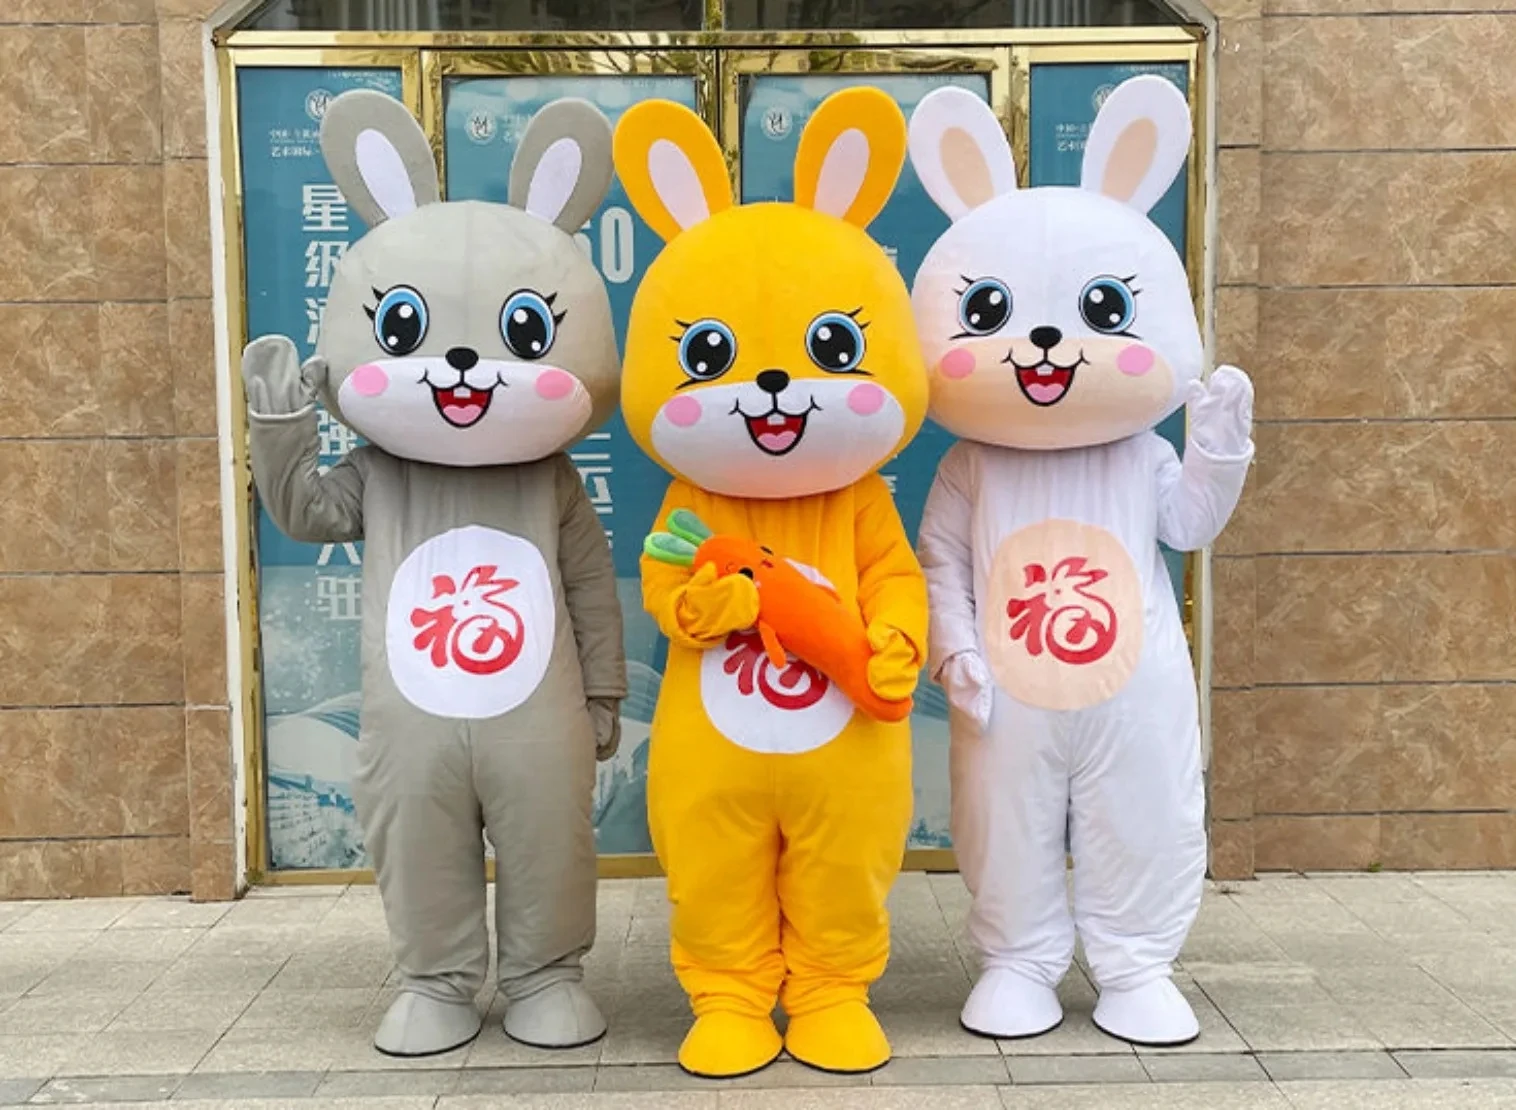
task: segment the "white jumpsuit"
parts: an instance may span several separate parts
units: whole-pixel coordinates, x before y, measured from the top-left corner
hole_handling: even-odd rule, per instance
[[[1236,506],[1253,450],[1232,459],[1206,454],[1191,441],[1182,466],[1170,443],[1150,432],[1090,448],[1030,452],[962,440],[944,457],[925,509],[918,549],[930,588],[932,675],[960,653],[978,653],[995,681],[987,731],[961,710],[951,717],[952,833],[960,868],[974,898],[968,928],[987,968],[1004,968],[1051,989],[1063,978],[1074,954],[1076,926],[1101,993],[1127,991],[1169,974],[1200,904],[1206,862],[1202,760],[1195,679],[1173,591],[1157,541],[1186,552],[1210,545]],[[1066,891],[1065,837],[1074,859],[1074,904],[1071,918]]]

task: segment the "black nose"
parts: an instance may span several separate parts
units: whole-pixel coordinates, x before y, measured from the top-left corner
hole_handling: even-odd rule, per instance
[[[1040,326],[1032,329],[1029,334],[1030,341],[1045,351],[1055,348],[1062,340],[1062,333],[1058,328],[1049,326]]]
[[[474,367],[479,360],[478,354],[474,349],[466,347],[453,347],[446,352],[445,358],[450,367],[459,371],[466,371]]]
[[[760,389],[771,394],[776,395],[784,391],[790,383],[790,376],[784,370],[769,369],[759,373],[756,378],[756,382]]]

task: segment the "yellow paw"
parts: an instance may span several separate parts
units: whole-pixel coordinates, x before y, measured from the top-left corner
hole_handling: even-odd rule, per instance
[[[770,1016],[756,1017],[724,1011],[717,1011],[698,1016],[679,1050],[678,1062],[687,1073],[706,1078],[734,1078],[760,1070],[775,1060],[784,1046]]]
[[[818,1070],[840,1073],[865,1073],[881,1067],[890,1059],[891,1049],[881,1026],[867,1005],[860,1001],[851,1001],[790,1019],[785,1045],[793,1059]]]

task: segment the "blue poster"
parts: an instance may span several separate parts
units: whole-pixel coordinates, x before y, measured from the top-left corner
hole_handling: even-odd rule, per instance
[[[741,124],[741,198],[744,203],[793,199],[793,165],[801,132],[815,107],[830,94],[851,85],[871,85],[891,94],[907,117],[926,93],[948,84],[967,88],[988,99],[988,75],[875,75],[857,77],[768,75],[750,76]],[[909,848],[950,848],[947,705],[942,689],[922,678],[912,720],[915,809]],[[891,199],[868,231],[895,261],[908,286],[933,242],[948,228],[949,221],[932,202],[907,161]],[[882,471],[913,543],[939,461],[954,438],[929,420],[913,443]]]
[[[630,694],[622,706],[622,741],[617,757],[599,765],[594,812],[600,854],[644,854],[653,851],[646,818],[645,783],[650,728],[667,647],[642,605],[638,566],[644,537],[651,531],[669,479],[665,471],[643,454],[630,437],[619,414],[571,452],[612,545],[624,618]],[[614,124],[630,105],[648,98],[669,99],[695,109],[695,80],[688,76],[607,76],[591,77],[514,76],[449,79],[444,88],[444,144],[448,198],[506,201],[510,161],[524,128],[540,107],[569,95],[591,100]],[[643,274],[663,242],[635,213],[617,179],[602,205],[575,237],[606,280],[619,344],[623,341],[632,299]]]
[[[1032,65],[1030,78],[1029,181],[1031,185],[1078,185],[1087,134],[1105,97],[1122,82],[1138,74],[1153,73],[1172,81],[1182,91],[1188,94],[1188,64],[1182,63],[1065,63]],[[1186,247],[1188,177],[1187,167],[1148,214],[1184,258]],[[1185,556],[1164,546],[1163,551],[1178,599],[1183,605]],[[1172,442],[1182,455],[1185,433],[1185,417],[1182,409],[1158,427],[1159,433]]]
[[[275,868],[351,868],[364,866],[361,835],[353,810],[350,786],[358,733],[359,631],[361,624],[361,544],[308,545],[284,537],[260,506],[255,509],[270,864]],[[352,88],[374,88],[399,98],[402,86],[399,69],[256,68],[237,71],[247,324],[249,339],[276,333],[291,338],[303,359],[313,353],[326,294],[336,262],[367,228],[344,201],[327,172],[319,147],[319,123],[331,98]],[[321,466],[331,466],[358,442],[354,434],[322,412],[319,425]]]

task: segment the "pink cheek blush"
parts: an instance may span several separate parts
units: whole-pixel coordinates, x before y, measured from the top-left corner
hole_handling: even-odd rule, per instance
[[[1141,345],[1132,345],[1123,349],[1118,355],[1116,361],[1117,368],[1124,374],[1131,376],[1139,376],[1147,373],[1155,364],[1155,356],[1153,350]]]
[[[885,391],[875,384],[861,384],[850,391],[847,400],[849,408],[858,415],[867,417],[877,413],[885,402]]]
[[[541,398],[551,401],[561,400],[573,392],[577,380],[570,374],[560,369],[548,369],[539,374],[535,383],[535,390]]]
[[[976,370],[976,360],[974,354],[969,350],[960,348],[949,351],[940,361],[939,370],[942,375],[950,379],[960,380],[971,375]]]
[[[389,382],[387,373],[376,364],[364,364],[354,369],[349,379],[353,388],[361,397],[377,397],[387,389]]]
[[[663,408],[663,413],[670,423],[682,428],[687,428],[697,423],[703,414],[700,402],[691,396],[680,396],[672,399]]]

